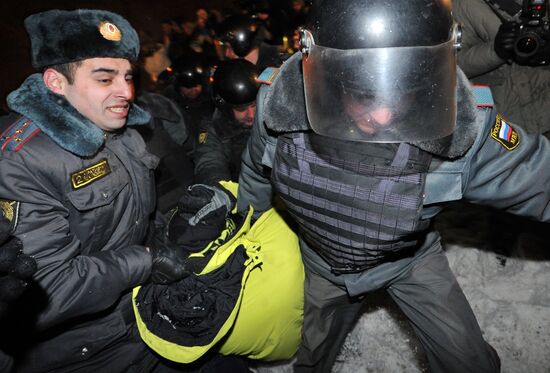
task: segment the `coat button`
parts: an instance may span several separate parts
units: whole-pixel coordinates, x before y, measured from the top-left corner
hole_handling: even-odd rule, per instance
[[[102,197],[105,199],[109,198],[108,197],[108,193],[104,192],[102,192]]]
[[[87,347],[83,347],[81,351],[81,353],[83,356],[87,354],[88,353],[88,349]]]

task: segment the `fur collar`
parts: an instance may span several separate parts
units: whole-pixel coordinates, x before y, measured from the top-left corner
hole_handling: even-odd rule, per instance
[[[41,74],[33,74],[27,78],[19,88],[8,95],[7,102],[10,109],[29,118],[60,147],[79,156],[86,157],[93,156],[103,146],[104,140],[103,131],[92,122],[79,113],[63,96],[55,94],[48,89],[43,82]],[[132,103],[129,114],[127,124],[132,125],[143,124],[149,122],[150,114]]]
[[[268,128],[276,132],[286,132],[310,130],[305,107],[305,101],[302,74],[301,53],[297,52],[282,65],[278,74],[266,95],[265,100],[264,118]],[[463,72],[459,68],[457,77],[458,85],[458,107],[456,128],[453,134],[441,139],[412,143],[419,148],[432,154],[451,159],[462,156],[472,145],[477,135],[476,116],[476,103],[469,83]]]

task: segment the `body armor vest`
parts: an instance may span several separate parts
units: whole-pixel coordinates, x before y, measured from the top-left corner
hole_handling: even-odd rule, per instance
[[[299,132],[279,136],[272,172],[272,182],[291,214],[299,224],[302,238],[329,263],[334,273],[351,273],[363,271],[388,261],[392,261],[413,254],[418,246],[418,240],[430,224],[430,219],[420,220],[423,203],[423,191],[431,157],[428,153],[407,144],[381,144],[344,141],[308,133]]]

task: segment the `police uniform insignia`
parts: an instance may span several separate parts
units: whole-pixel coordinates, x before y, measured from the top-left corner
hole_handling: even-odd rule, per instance
[[[100,23],[98,27],[101,34],[105,39],[112,41],[120,41],[122,37],[121,33],[117,26],[109,22],[105,21],[104,21]]]
[[[205,142],[207,138],[207,132],[202,132],[199,134],[198,143],[201,144],[205,143]]]
[[[29,118],[21,117],[4,131],[0,136],[0,147],[2,151],[10,151],[17,152],[36,134],[41,131]]]
[[[494,101],[490,88],[487,86],[474,86],[473,88],[473,92],[476,103],[478,107],[493,107],[494,105]]]
[[[265,68],[262,72],[256,79],[257,82],[270,85],[274,80],[278,74],[280,69],[272,67]]]
[[[111,169],[107,160],[105,158],[99,162],[83,170],[71,174],[71,182],[74,189],[78,189],[90,184],[93,182],[98,180],[111,173]]]
[[[510,151],[515,149],[520,143],[520,138],[518,132],[499,115],[497,115],[496,118],[495,123],[491,129],[490,136],[499,143],[506,149]]]
[[[19,209],[20,203],[16,201],[12,201],[0,199],[0,210],[2,214],[10,223],[10,233],[13,233],[17,225],[19,216]]]

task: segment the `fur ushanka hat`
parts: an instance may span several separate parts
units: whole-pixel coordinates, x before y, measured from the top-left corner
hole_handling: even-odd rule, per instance
[[[119,15],[105,10],[78,9],[70,11],[60,10],[51,10],[31,15],[25,19],[25,26],[30,36],[32,64],[34,68],[41,70],[49,66],[79,61],[90,58],[103,57],[125,58],[131,61],[136,61],[138,56],[140,47],[138,34],[128,21]]]

